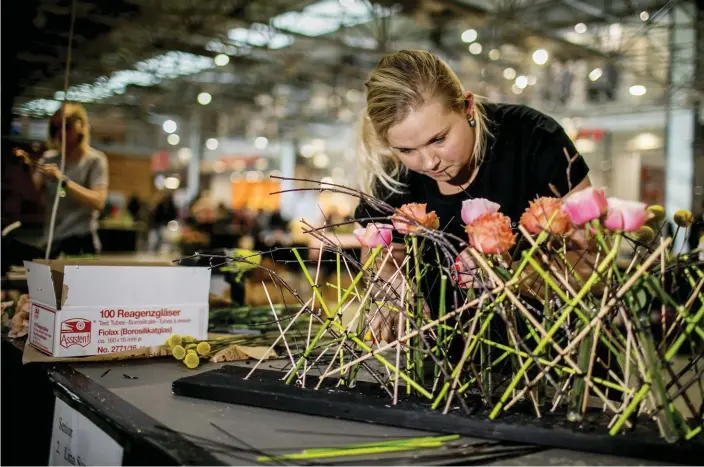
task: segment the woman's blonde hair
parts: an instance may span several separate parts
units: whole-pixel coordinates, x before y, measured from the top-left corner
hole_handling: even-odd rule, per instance
[[[403,50],[382,57],[366,81],[367,105],[361,116],[358,131],[358,150],[362,157],[362,191],[378,196],[382,187],[393,193],[402,193],[406,185],[399,180],[407,169],[389,147],[387,140],[387,135],[390,128],[404,119],[410,111],[419,108],[432,98],[441,98],[449,111],[462,112],[466,104],[466,100],[461,82],[446,62],[430,52],[418,50]],[[476,136],[471,158],[474,165],[481,162],[488,135],[487,120],[483,106],[474,98],[472,118],[476,121],[475,132]]]
[[[63,104],[50,119],[48,132],[47,145],[50,149],[61,150],[61,146],[60,139],[61,133],[62,111],[65,111],[67,126],[75,127],[77,122],[81,121],[81,127],[79,133],[80,137],[79,144],[85,149],[89,148],[90,140],[90,127],[87,113],[83,105],[79,103],[68,102]]]

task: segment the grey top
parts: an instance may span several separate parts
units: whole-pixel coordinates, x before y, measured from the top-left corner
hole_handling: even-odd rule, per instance
[[[72,236],[92,234],[97,248],[99,245],[97,235],[99,211],[80,203],[71,194],[65,193],[59,200],[54,230],[53,245],[58,241]],[[85,154],[77,161],[66,161],[64,173],[70,180],[86,188],[93,189],[108,186],[108,164],[106,154],[90,147]],[[57,181],[45,176],[43,191],[46,209],[44,232],[41,245],[47,245],[51,213],[57,188]],[[60,167],[60,154],[55,151],[50,151],[45,154],[44,163],[53,163]]]

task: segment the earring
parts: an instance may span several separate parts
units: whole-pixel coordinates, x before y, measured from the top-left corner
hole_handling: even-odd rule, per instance
[[[471,114],[468,114],[467,116],[467,120],[471,128],[475,128],[476,126],[476,121]]]

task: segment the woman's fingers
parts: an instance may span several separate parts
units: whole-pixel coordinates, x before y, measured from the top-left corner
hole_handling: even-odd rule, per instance
[[[370,330],[372,341],[379,342],[384,341],[388,343],[392,342],[394,339],[397,313],[394,313],[387,309],[383,308],[379,308],[372,318],[370,325]]]

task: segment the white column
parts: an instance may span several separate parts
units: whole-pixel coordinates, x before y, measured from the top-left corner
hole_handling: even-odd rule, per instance
[[[292,178],[295,176],[296,154],[296,149],[294,143],[290,141],[281,141],[280,146],[280,166],[281,176],[287,178]],[[296,197],[297,193],[283,193],[281,196],[281,215],[286,219],[293,219],[297,216],[296,201]],[[284,180],[281,184],[281,189],[286,190],[294,188],[294,181]]]
[[[187,180],[187,198],[188,202],[192,202],[197,195],[199,190],[200,174],[200,163],[203,154],[202,131],[202,108],[196,107],[191,114],[189,124],[188,145],[192,151],[192,155],[188,165]]]
[[[691,46],[696,43],[696,32],[691,26],[693,18],[684,8],[675,6],[671,11],[669,18],[671,22],[669,42],[670,57],[669,64],[669,80],[667,115],[666,146],[666,209],[669,218],[677,209],[695,209],[693,202],[694,170],[694,132],[697,112],[694,107],[676,109],[679,105],[687,105],[688,96],[692,90],[696,48]],[[685,243],[685,235],[679,235],[675,242],[675,252]]]

